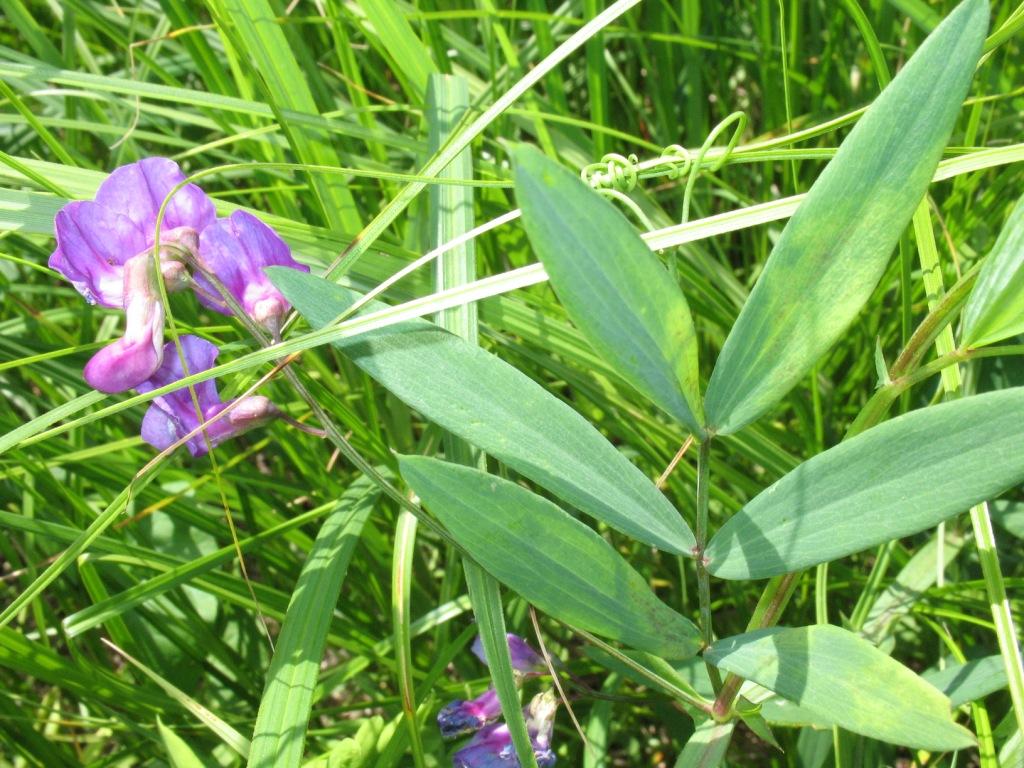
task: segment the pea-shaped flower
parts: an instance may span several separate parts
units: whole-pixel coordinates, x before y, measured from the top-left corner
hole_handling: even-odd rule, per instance
[[[152,252],[158,212],[166,196],[186,178],[175,162],[164,158],[149,158],[116,169],[100,186],[94,200],[70,202],[58,212],[55,221],[57,245],[49,260],[49,266],[62,274],[90,303],[126,310],[126,328],[122,339],[101,350],[86,366],[84,377],[93,388],[109,393],[125,391],[139,385],[158,368],[162,360],[164,315]],[[168,291],[178,290],[188,285],[187,268],[178,255],[181,250],[196,253],[200,231],[216,220],[213,204],[197,186],[189,184],[174,193],[166,208],[160,235],[160,267]]]
[[[507,633],[507,638],[513,670],[523,677],[534,677],[548,674],[548,670],[543,658],[521,637],[512,633]],[[484,664],[488,664],[485,656],[481,637],[477,636],[472,645],[472,651]]]
[[[94,200],[70,202],[58,212],[55,221],[57,247],[49,259],[49,266],[66,277],[89,302],[112,308],[123,308],[125,304],[125,266],[129,260],[153,249],[158,211],[165,198],[185,177],[178,165],[169,159],[154,156],[114,170],[99,187]],[[215,220],[215,211],[211,200],[195,184],[189,184],[176,192],[168,203],[161,227],[161,243],[194,251],[201,231]],[[167,257],[161,264],[169,290],[185,287],[185,268],[179,261]]]
[[[109,393],[121,392],[137,386],[151,376],[161,363],[163,352],[164,308],[160,297],[153,260],[147,252],[128,260],[124,266],[125,331],[120,339],[97,352],[84,367],[83,376],[89,385],[98,390]]]
[[[483,728],[461,749],[453,757],[453,768],[516,768],[520,767],[507,725],[503,723],[497,723]],[[556,756],[550,748],[554,717],[558,702],[550,691],[537,695],[524,712],[531,744],[539,768],[550,768],[556,764]]]
[[[251,214],[243,211],[236,211],[228,217],[219,219],[201,233],[199,247],[199,259],[205,269],[214,275],[251,318],[275,335],[280,330],[282,318],[291,306],[263,272],[265,267],[282,266],[308,272],[309,268],[293,259],[289,248],[273,229]],[[230,316],[231,310],[213,283],[200,273],[195,275],[199,300],[210,309]]]
[[[455,700],[446,705],[438,714],[437,720],[442,739],[449,740],[477,731],[486,725],[500,718],[501,714],[500,702],[494,688],[490,687],[481,695],[468,701]]]
[[[236,401],[222,402],[212,379],[193,385],[198,405],[198,411],[187,386],[153,399],[143,420],[141,432],[143,439],[158,450],[164,450],[196,429],[202,421],[211,419]],[[279,415],[277,408],[264,396],[250,396],[243,399],[222,418],[212,423],[203,432],[195,433],[186,444],[192,456],[201,456],[217,445]],[[192,335],[184,335],[179,337],[189,376],[212,368],[220,350],[210,342]],[[163,361],[158,370],[146,381],[137,387],[139,391],[145,393],[181,380],[186,374],[173,342],[168,342],[163,351]]]

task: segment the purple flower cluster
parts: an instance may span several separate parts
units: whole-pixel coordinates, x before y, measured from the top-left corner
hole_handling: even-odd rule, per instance
[[[120,339],[98,351],[86,365],[82,375],[91,387],[112,394],[133,388],[146,393],[212,367],[218,351],[215,345],[194,336],[180,337],[184,362],[173,344],[164,344],[165,310],[161,296],[160,279],[168,293],[193,288],[201,304],[223,314],[231,314],[230,304],[207,275],[213,275],[245,313],[276,336],[290,305],[263,273],[263,268],[274,265],[309,271],[292,258],[289,248],[274,230],[249,213],[238,211],[218,220],[212,202],[198,186],[190,183],[175,191],[166,206],[157,244],[156,223],[163,201],[186,178],[177,164],[167,158],[149,158],[116,169],[99,187],[94,200],[70,202],[58,212],[55,221],[57,244],[48,265],[62,274],[92,304],[125,311],[125,331]],[[159,449],[165,449],[229,406],[220,400],[212,380],[194,387],[199,409],[186,388],[155,399],[144,418],[142,438]],[[193,455],[202,455],[212,446],[272,417],[278,413],[266,398],[255,396],[234,404],[224,417],[186,442]]]
[[[468,701],[456,700],[445,706],[438,715],[438,724],[443,738],[447,740],[474,733],[472,739],[453,756],[453,768],[517,768],[519,764],[507,725],[498,721],[502,713],[496,690],[490,686],[482,695]],[[551,768],[557,760],[550,746],[557,700],[550,690],[535,696],[523,713],[539,768]],[[507,637],[513,667],[518,681],[547,674],[547,669],[542,659],[523,638],[510,633]],[[472,651],[487,665],[479,636],[473,643]]]

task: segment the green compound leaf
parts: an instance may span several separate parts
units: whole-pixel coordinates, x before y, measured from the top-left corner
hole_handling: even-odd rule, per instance
[[[987,0],[966,0],[936,29],[856,125],[788,223],[722,349],[706,392],[705,409],[709,431],[731,434],[765,413],[792,389],[851,324],[884,273],[889,257],[932,178],[977,64],[988,21]]]
[[[420,414],[471,443],[579,509],[638,540],[669,552],[692,556],[695,539],[687,525],[659,490],[585,419],[521,372],[484,350],[422,319],[394,325],[334,343],[359,367]],[[330,323],[359,297],[356,293],[316,277],[285,268],[269,268],[267,275],[314,328]]]
[[[452,535],[483,568],[547,614],[567,623],[667,659],[692,657],[701,647],[700,633],[690,621],[670,609],[655,596],[646,582],[601,536],[550,502],[513,483],[469,467],[420,456],[399,457],[400,473],[426,506],[446,527]]]
[[[932,750],[951,750],[973,746],[973,735],[952,720],[949,699],[909,669],[850,632],[831,625],[815,625],[801,628],[769,628],[719,640],[705,651],[704,658],[718,667],[764,686],[812,713],[823,721],[872,738],[909,747]]]
[[[1024,481],[1024,455],[1019,448],[1019,437],[1024,428],[1024,388],[1012,388],[918,410],[877,426],[810,459],[758,495],[719,529],[706,550],[709,572],[723,579],[761,578],[791,572],[857,552],[886,541],[920,532]]]
[[[524,227],[557,295],[572,320],[602,357],[615,365],[619,373],[660,408],[695,433],[703,435],[703,420],[700,401],[697,340],[689,308],[680,288],[617,207],[586,186],[579,177],[525,144],[512,152],[516,164],[515,185],[517,201],[521,207]]]
[[[1024,333],[1024,197],[1021,197],[1012,211],[983,267],[964,311],[964,327],[962,338],[964,344],[973,347],[988,345]]]

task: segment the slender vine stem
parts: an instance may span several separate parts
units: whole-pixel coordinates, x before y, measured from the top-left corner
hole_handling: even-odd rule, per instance
[[[695,531],[696,545],[695,550],[701,630],[705,647],[713,642],[713,632],[710,599],[710,581],[704,557],[708,536],[709,490],[710,437],[705,437],[699,448],[697,472],[697,506]],[[708,663],[708,671],[716,692],[721,686],[721,679],[717,668]]]

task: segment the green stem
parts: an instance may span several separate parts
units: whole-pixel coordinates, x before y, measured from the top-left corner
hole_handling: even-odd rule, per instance
[[[1005,666],[1014,714],[1019,731],[1024,732],[1024,665],[1013,618],[998,557],[995,538],[987,503],[983,503],[972,508],[970,514],[976,544],[1001,655]]]
[[[713,642],[713,632],[710,599],[710,580],[704,557],[704,552],[708,538],[709,492],[710,437],[706,437],[700,444],[697,468],[697,503],[695,532],[696,544],[696,565],[701,629],[705,648]],[[721,679],[717,668],[708,663],[708,671],[716,692],[721,686]]]
[[[1001,656],[1004,664],[1014,713],[1018,728],[1024,732],[1024,666],[997,552],[995,538],[986,502],[971,508],[970,515]],[[918,236],[918,250],[926,288],[928,292],[930,309],[934,312],[944,301],[941,271],[928,208],[925,200],[915,214],[915,231]],[[959,365],[952,365],[942,369],[943,383],[949,399],[965,395]],[[935,345],[938,352],[946,358],[957,353],[951,327],[944,323],[944,330],[935,336]]]
[[[414,764],[418,768],[425,768],[425,756],[417,716],[413,675],[414,671],[411,647],[410,606],[413,560],[415,547],[417,523],[416,517],[406,510],[400,510],[396,529],[392,573],[392,615],[397,674],[402,706],[409,735]]]
[[[801,573],[790,573],[772,578],[764,589],[747,627],[747,631],[775,626],[793,594]],[[719,720],[726,720],[730,718],[733,704],[743,682],[742,678],[734,674],[730,673],[719,691],[712,708],[712,715]]]
[[[929,313],[914,332],[901,353],[890,369],[890,377],[894,379],[903,376],[919,366],[922,359],[939,336],[948,326],[970,294],[977,279],[982,263],[980,261],[959,279],[956,284],[931,307]]]

